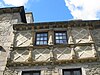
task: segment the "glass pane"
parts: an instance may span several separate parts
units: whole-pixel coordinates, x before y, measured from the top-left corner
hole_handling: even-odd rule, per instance
[[[55,34],[58,35],[58,33]]]
[[[47,37],[44,37],[44,40],[47,40]]]
[[[30,73],[25,73],[22,75],[30,75]]]
[[[43,45],[43,41],[40,41],[40,45]]]
[[[66,35],[66,33],[62,33],[62,35]]]
[[[66,36],[63,36],[63,39],[66,39]]]
[[[81,75],[80,72],[81,71],[74,71],[74,75]]]
[[[40,40],[40,38],[37,38],[37,40]]]
[[[47,45],[47,41],[44,41],[44,45]]]
[[[36,44],[39,45],[39,41],[37,41]]]
[[[31,75],[39,75],[39,73],[34,73]]]
[[[59,36],[59,39],[62,39],[62,36]]]
[[[56,40],[56,43],[59,43],[59,40]]]
[[[66,44],[68,42],[65,40],[63,40],[63,43]]]
[[[59,39],[58,35],[57,37],[56,35],[56,39]]]
[[[59,33],[59,35],[62,35],[62,33]]]
[[[44,36],[47,36],[47,33],[44,33]]]
[[[41,34],[37,34],[37,37],[41,36],[39,35]]]
[[[43,36],[42,32],[41,34],[40,32],[40,36]]]
[[[72,74],[68,71],[64,71],[64,75],[70,75]]]
[[[40,40],[43,40],[43,37],[41,37]]]
[[[60,43],[63,43],[63,40],[60,40]]]

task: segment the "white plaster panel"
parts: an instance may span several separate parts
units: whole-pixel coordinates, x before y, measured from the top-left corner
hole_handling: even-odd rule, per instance
[[[24,46],[29,46],[32,42],[32,36],[31,32],[25,31],[21,32],[20,32],[16,34],[17,36],[15,38],[15,44],[13,45],[21,47]]]

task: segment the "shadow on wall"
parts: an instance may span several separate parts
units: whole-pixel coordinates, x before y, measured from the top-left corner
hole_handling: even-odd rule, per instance
[[[7,51],[1,46],[0,47],[0,51],[5,52]]]

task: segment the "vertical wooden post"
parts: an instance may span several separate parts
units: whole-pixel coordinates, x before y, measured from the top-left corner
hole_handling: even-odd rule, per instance
[[[30,45],[34,46],[35,42],[35,37],[34,26],[32,26],[32,33],[31,31],[32,35],[32,44]]]

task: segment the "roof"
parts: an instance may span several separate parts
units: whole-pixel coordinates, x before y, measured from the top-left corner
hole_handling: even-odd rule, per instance
[[[65,21],[51,22],[47,22],[33,23],[29,23],[15,24],[13,25],[13,29],[16,30],[21,30],[19,29],[23,30],[27,30],[28,29],[29,30],[33,28],[34,26],[34,29],[39,29],[52,28],[61,28],[74,27],[83,27],[87,26],[92,29],[95,28],[100,28],[100,20],[78,20],[80,21],[77,20],[73,21],[75,20],[71,21]]]
[[[0,8],[0,15],[9,13],[13,14],[14,13],[20,13],[22,22],[26,23],[26,19],[25,15],[24,6],[19,6],[21,7],[10,7],[4,8]]]

